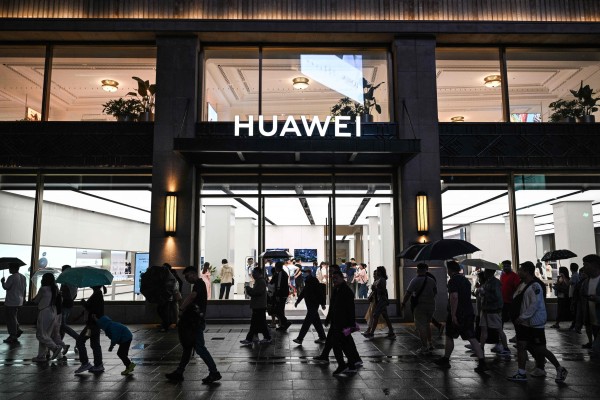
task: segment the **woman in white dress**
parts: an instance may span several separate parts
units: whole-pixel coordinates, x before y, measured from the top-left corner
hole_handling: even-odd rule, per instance
[[[61,353],[62,347],[53,341],[52,336],[57,319],[56,318],[56,304],[58,289],[55,283],[54,274],[47,273],[42,276],[41,287],[33,301],[38,305],[38,315],[36,325],[36,337],[39,343],[38,350],[38,355],[31,360],[35,362],[47,362],[46,354],[50,349],[52,352],[51,359],[55,359]]]

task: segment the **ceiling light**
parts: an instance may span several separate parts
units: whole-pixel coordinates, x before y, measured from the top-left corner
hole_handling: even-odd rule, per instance
[[[101,81],[102,85],[102,89],[108,92],[116,92],[118,88],[119,82],[118,82],[114,80],[107,79]]]
[[[301,90],[307,88],[309,85],[309,79],[305,77],[297,77],[292,79],[294,89],[295,89]]]
[[[453,122],[464,122],[464,116],[454,116],[449,119]]]
[[[501,76],[499,75],[489,75],[484,78],[484,85],[487,87],[493,88],[498,87],[501,85]]]

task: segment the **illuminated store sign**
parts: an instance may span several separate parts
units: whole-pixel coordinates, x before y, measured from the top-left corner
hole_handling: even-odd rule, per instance
[[[301,116],[298,122],[293,115],[288,116],[286,120],[280,124],[276,115],[273,115],[272,120],[265,123],[264,116],[260,115],[257,122],[258,134],[269,137],[276,136],[283,137],[287,135],[294,135],[298,137],[306,136],[309,137],[325,137],[329,127],[333,125],[333,136],[346,138],[354,136],[361,137],[361,120],[359,115],[354,120],[354,125],[349,126],[348,122],[353,122],[350,116],[337,116],[333,122],[331,116],[327,116],[322,124],[318,116],[313,116],[310,121],[305,116]],[[252,137],[255,133],[255,125],[253,116],[249,116],[247,122],[240,121],[240,115],[235,115],[235,137],[239,136],[243,133],[247,136]]]

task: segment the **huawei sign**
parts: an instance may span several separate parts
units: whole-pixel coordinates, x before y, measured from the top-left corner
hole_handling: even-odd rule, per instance
[[[353,121],[351,116],[338,116],[332,121],[331,116],[327,116],[322,123],[318,116],[314,116],[309,121],[306,116],[301,116],[298,122],[293,115],[288,116],[286,120],[279,122],[277,116],[273,114],[272,121],[265,121],[264,116],[260,115],[257,122],[256,127],[253,116],[249,116],[247,121],[242,122],[239,115],[235,115],[235,136],[246,136],[251,137],[255,136],[255,128],[257,129],[256,135],[268,137],[278,136],[283,137],[287,135],[299,137],[325,137],[330,124],[334,129],[334,137],[348,138],[353,136],[357,137],[361,137],[361,120],[359,115]],[[355,122],[350,128],[348,122]]]

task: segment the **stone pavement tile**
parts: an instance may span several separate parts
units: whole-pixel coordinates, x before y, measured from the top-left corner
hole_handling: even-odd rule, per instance
[[[419,393],[412,389],[407,389],[395,387],[395,388],[363,389],[359,390],[365,399],[374,400],[406,399],[407,400],[422,400],[423,398]]]

